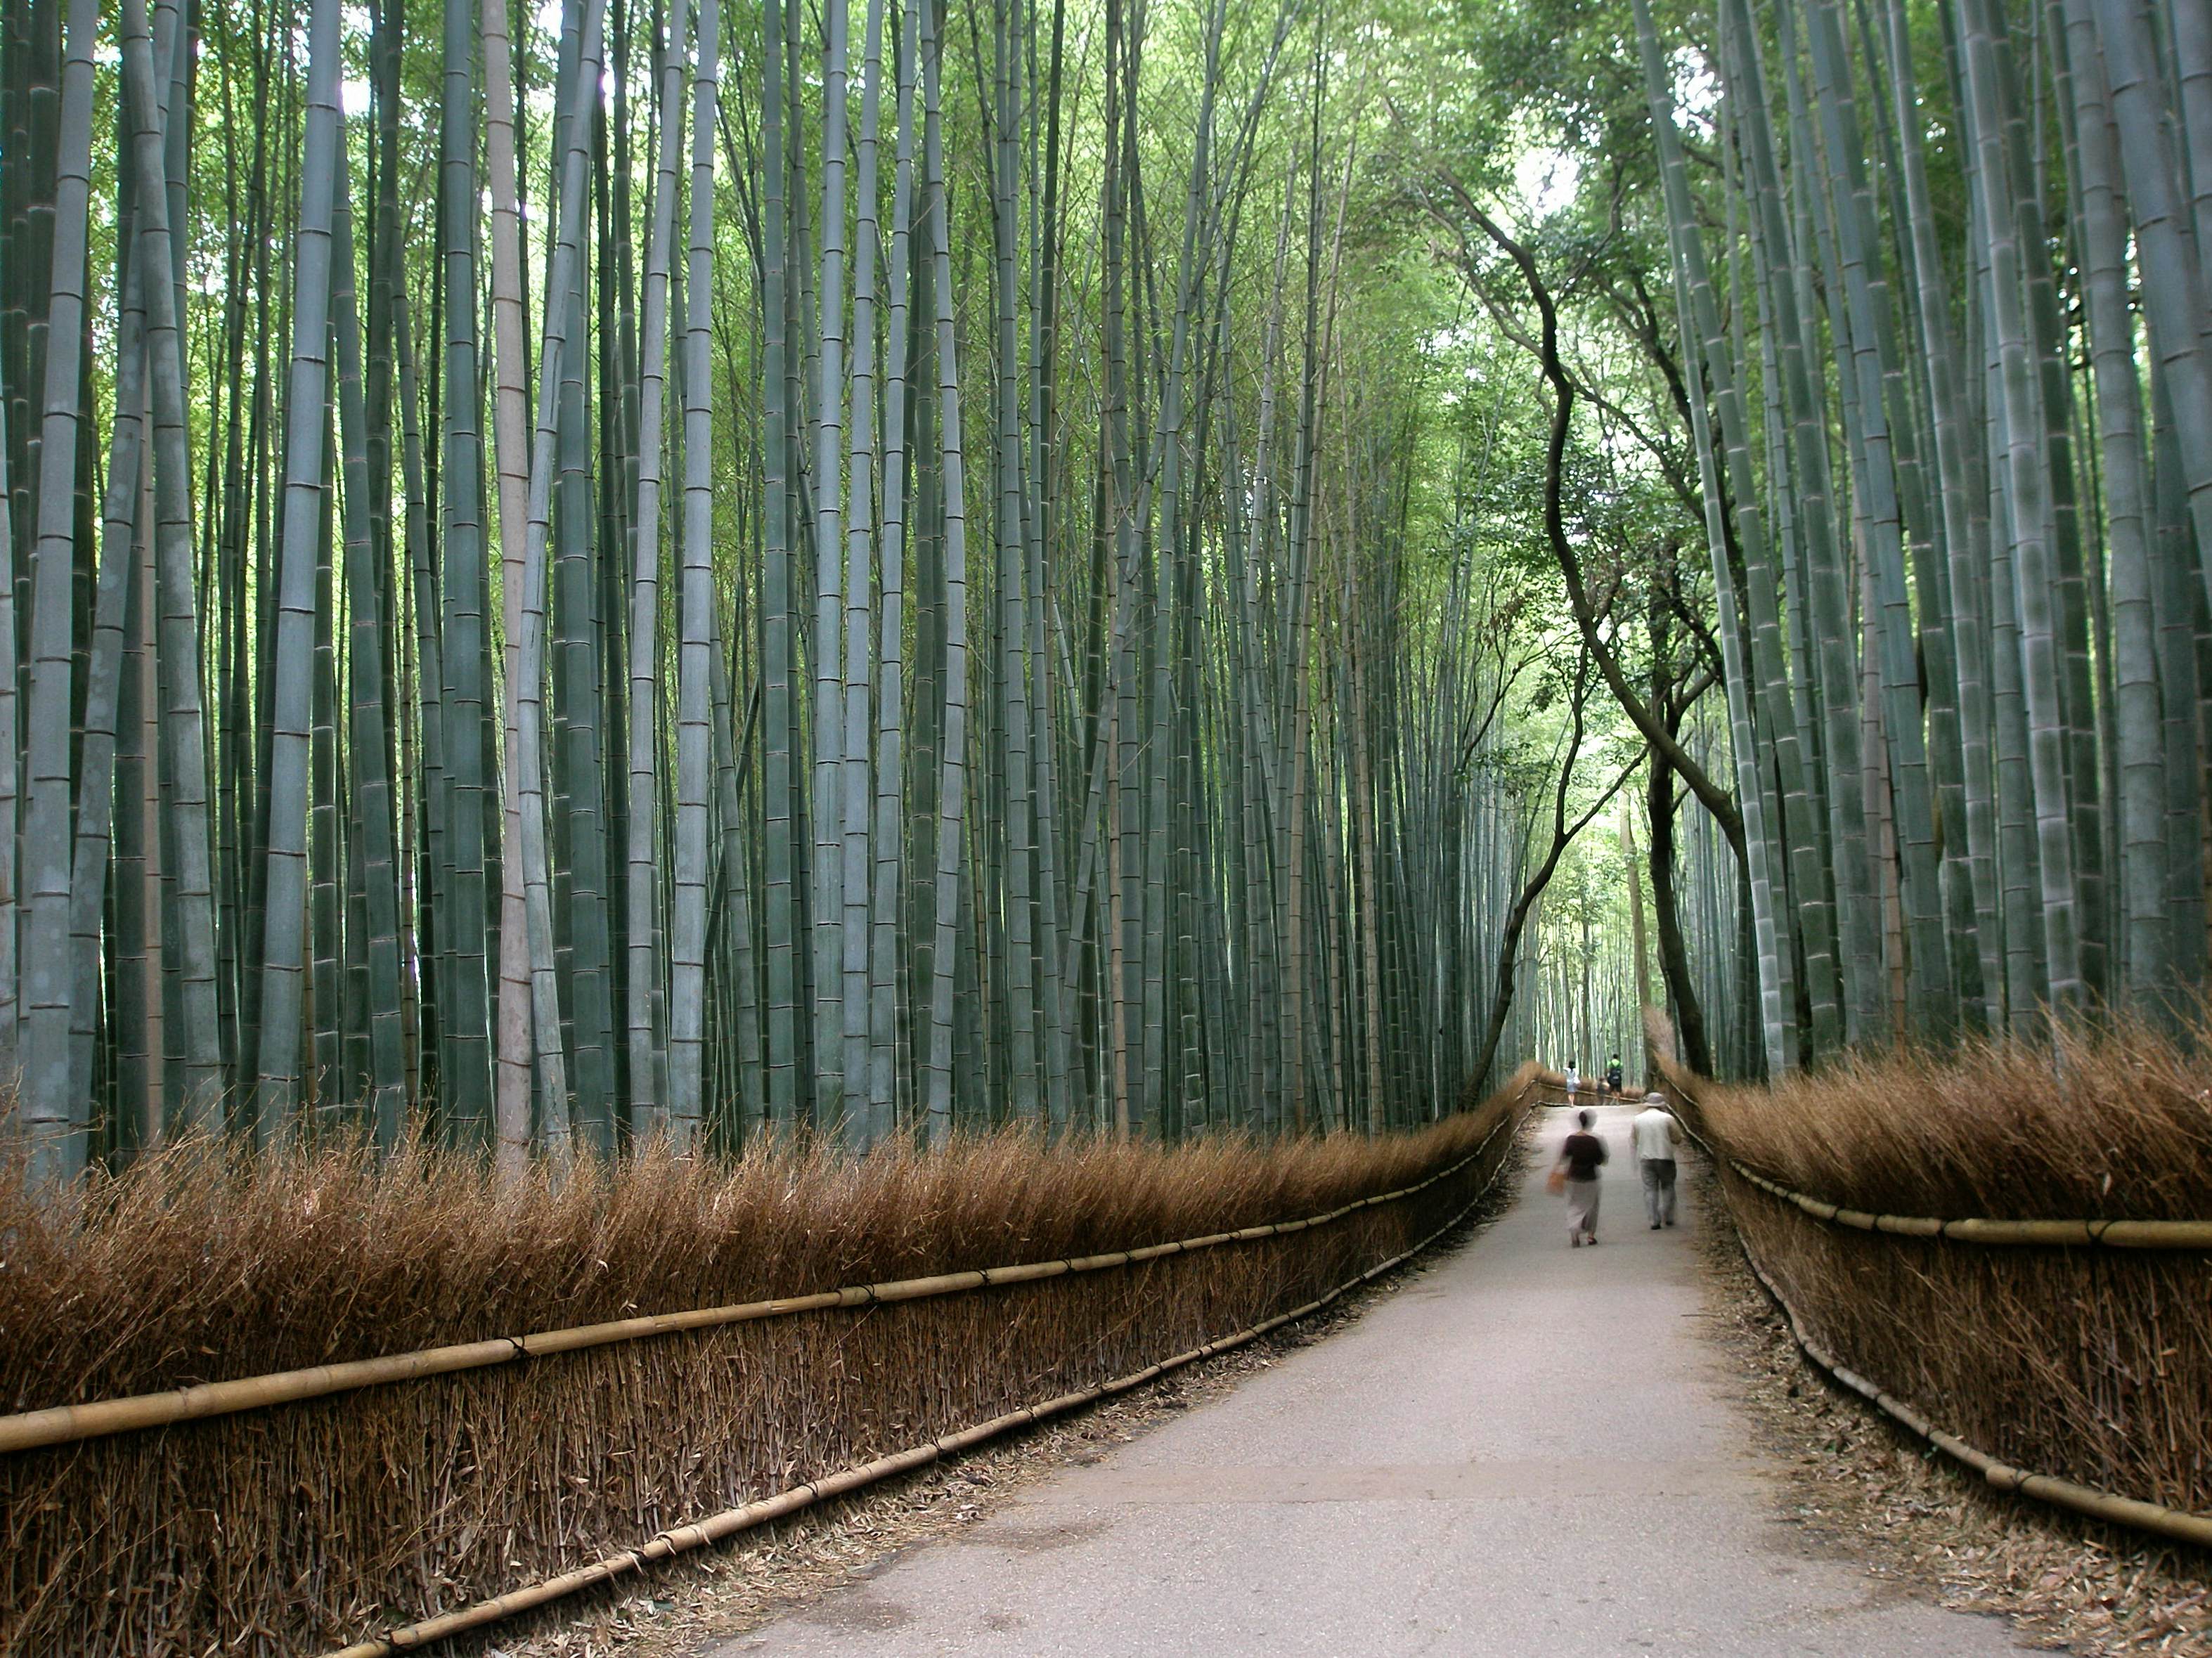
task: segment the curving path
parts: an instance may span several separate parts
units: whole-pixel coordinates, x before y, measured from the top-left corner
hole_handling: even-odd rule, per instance
[[[1718,1351],[1700,1339],[1701,1288],[1688,1230],[1649,1231],[1627,1147],[1627,1108],[1601,1111],[1610,1148],[1598,1249],[1570,1250],[1559,1203],[1541,1188],[1565,1114],[1548,1110],[1521,1200],[1491,1229],[1329,1339],[1302,1351],[1217,1401],[1045,1483],[960,1536],[926,1545],[763,1631],[708,1649],[711,1656],[976,1654],[999,1658],[1428,1654],[1540,1658],[1657,1654],[1680,1658],[1978,1658],[2021,1651],[2004,1624],[1910,1600],[1778,1516],[1777,1472],[1761,1463]]]

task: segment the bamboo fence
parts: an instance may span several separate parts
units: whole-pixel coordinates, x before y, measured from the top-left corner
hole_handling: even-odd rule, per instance
[[[1109,1381],[1009,1412],[965,1429],[657,1534],[643,1544],[465,1608],[359,1641],[330,1655],[327,1658],[384,1658],[497,1622],[797,1513],[811,1506],[915,1471],[1013,1431],[1135,1389],[1183,1367],[1249,1344],[1283,1327],[1328,1309],[1344,1296],[1389,1273],[1473,1216],[1513,1165],[1503,1157],[1493,1162],[1484,1184],[1455,1215],[1411,1247],[1344,1281],[1305,1304]],[[1356,1208],[1400,1199],[1472,1165],[1519,1116],[1502,1117],[1477,1152],[1415,1187],[1389,1193],[1313,1220],[1250,1231],[1280,1236],[1343,1216]]]
[[[206,1649],[287,1655],[337,1648],[371,1630],[392,1649],[421,1643],[389,1635],[503,1601],[586,1585],[1127,1388],[1313,1311],[1457,1223],[1507,1164],[1531,1078],[1525,1073],[1436,1143],[1434,1167],[1320,1213],[1139,1247],[646,1316],[16,1415],[0,1460],[0,1655]]]
[[[2202,1547],[2212,1546],[2212,1465],[2204,1448],[2212,1373],[2212,1224],[2183,1220],[1942,1218],[1890,1214],[1816,1198],[1743,1163],[1705,1121],[1695,1079],[1662,1056],[1657,1062],[1686,1127],[1717,1166],[1749,1266],[1779,1307],[1798,1345],[1821,1370],[1992,1485],[2095,1518]]]

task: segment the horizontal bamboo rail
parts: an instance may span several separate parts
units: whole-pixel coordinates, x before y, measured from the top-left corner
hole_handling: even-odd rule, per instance
[[[1448,1221],[1400,1254],[1355,1276],[1306,1304],[1117,1378],[1000,1415],[978,1424],[659,1533],[634,1548],[454,1612],[386,1631],[326,1655],[326,1658],[388,1658],[499,1621],[799,1512],[815,1504],[921,1468],[1003,1435],[1129,1391],[1192,1363],[1240,1347],[1328,1307],[1346,1294],[1394,1271],[1465,1221],[1491,1195],[1505,1166],[1502,1162],[1478,1193]],[[1332,1212],[1329,1217],[1282,1225],[1274,1236],[1410,1194],[1479,1160],[1503,1131],[1518,1121],[1517,1098],[1474,1152],[1415,1187]],[[1222,1241],[1245,1234],[1218,1235]]]
[[[1717,1151],[1699,1138],[1709,1156],[1755,1187],[1823,1223],[1869,1232],[1997,1247],[2043,1247],[2179,1250],[2212,1250],[2212,1220],[2045,1219],[1942,1218],[1877,1212],[1841,1205],[1796,1190],[1756,1170],[1728,1153]],[[1679,1067],[1661,1062],[1667,1084],[1686,1100],[1696,1101]]]
[[[1934,1424],[1912,1406],[1890,1394],[1808,1336],[1794,1306],[1757,1259],[1739,1228],[1735,1236],[1747,1265],[1780,1311],[1796,1344],[1815,1365],[1937,1449],[1980,1474],[1990,1486],[2045,1502],[2101,1521],[2127,1526],[2206,1548],[2212,1548],[2212,1517],[2112,1493],[2049,1475],[2016,1468]],[[1711,1162],[1726,1162],[1751,1178],[1740,1164],[1718,1154],[1704,1137],[1684,1123],[1685,1131]],[[1755,1183],[1788,1196],[1788,1191],[1760,1179]]]
[[[1745,1245],[1745,1260],[1781,1312],[1798,1347],[1820,1368],[1914,1433],[1959,1462],[1977,1471],[1992,1487],[2030,1497],[2094,1518],[2149,1532],[2203,1548],[2212,1549],[2212,1517],[2121,1496],[2051,1476],[2016,1468],[1937,1427],[1913,1408],[1851,1369],[1806,1333],[1793,1306]]]
[[[1361,1211],[1405,1199],[1457,1173],[1483,1156],[1499,1130],[1493,1128],[1475,1151],[1410,1187],[1354,1200],[1325,1213],[1125,1250],[841,1288],[800,1296],[645,1315],[569,1328],[495,1338],[102,1400],[42,1408],[0,1417],[0,1454],[13,1453],[275,1406],[373,1387],[420,1380],[647,1339],[836,1309],[859,1309],[1133,1266],[1178,1254],[1289,1235],[1331,1224]],[[1525,1084],[1510,1096],[1499,1126],[1511,1120]]]
[[[2212,1249],[2212,1221],[1940,1218],[1873,1212],[1840,1206],[1787,1187],[1728,1156],[1728,1166],[1744,1180],[1822,1222],[1866,1231],[1995,1246],[2099,1247],[2115,1248],[2190,1250]]]

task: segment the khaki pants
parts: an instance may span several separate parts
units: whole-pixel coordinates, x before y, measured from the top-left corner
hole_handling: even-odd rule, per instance
[[[1600,1179],[1579,1180],[1570,1178],[1566,1183],[1566,1199],[1571,1236],[1594,1236],[1599,1214],[1601,1185]]]

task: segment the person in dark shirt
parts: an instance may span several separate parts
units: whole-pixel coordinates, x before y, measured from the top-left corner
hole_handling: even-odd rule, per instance
[[[1578,1128],[1565,1139],[1557,1166],[1565,1174],[1565,1189],[1571,1247],[1579,1248],[1586,1242],[1595,1246],[1601,1193],[1600,1168],[1607,1161],[1608,1151],[1602,1140],[1589,1131],[1595,1121],[1594,1113],[1586,1108],[1577,1112]]]

